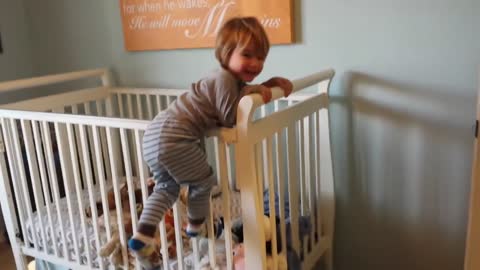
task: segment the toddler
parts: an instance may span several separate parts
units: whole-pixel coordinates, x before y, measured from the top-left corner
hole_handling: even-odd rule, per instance
[[[217,181],[207,161],[206,155],[201,145],[201,140],[207,130],[217,127],[234,127],[238,103],[243,96],[252,93],[261,94],[266,104],[271,98],[271,87],[280,86],[287,97],[292,90],[292,83],[287,79],[275,77],[259,85],[247,85],[247,83],[253,81],[261,72],[269,50],[269,41],[263,27],[255,17],[238,17],[228,20],[217,33],[215,54],[222,67],[192,85],[192,90],[182,95],[164,111],[158,114],[145,131],[143,142],[143,150],[144,158],[153,174],[155,182],[154,192],[150,195],[144,206],[139,222],[138,230],[129,241],[128,245],[146,269],[160,269],[160,258],[153,245],[153,239],[157,226],[166,212],[177,200],[181,185],[188,185],[188,202],[187,207],[188,223],[185,233],[190,237],[195,237],[200,234],[209,211],[209,201],[210,191]]]

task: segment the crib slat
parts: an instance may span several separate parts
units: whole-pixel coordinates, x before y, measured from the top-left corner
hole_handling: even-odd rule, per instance
[[[104,170],[103,161],[108,158],[105,156],[102,157],[101,145],[104,144],[100,141],[99,134],[99,127],[93,127],[93,135],[95,155],[95,160],[97,164],[99,171],[99,177],[96,182],[99,183],[102,203],[103,215],[105,222],[105,228],[107,236],[107,241],[110,241],[112,237],[111,225],[110,220],[110,212],[108,204],[107,196],[107,192],[105,174],[106,167]]]
[[[143,162],[142,143],[142,139],[143,135],[142,135],[140,130],[135,130],[134,134],[135,138],[136,149],[137,165],[139,169],[139,173],[141,189],[142,189],[142,200],[144,203],[147,199],[149,195],[148,194],[147,180],[148,174],[148,170],[146,166],[145,162]]]
[[[305,172],[305,151],[304,146],[305,148],[304,139],[304,124],[301,120],[297,122],[297,130],[298,134],[297,139],[298,150],[299,162],[299,169],[300,174],[299,175],[301,206],[301,215],[303,216],[307,215],[306,201]]]
[[[73,175],[75,183],[75,188],[77,196],[78,208],[78,214],[80,215],[80,219],[83,232],[85,249],[86,250],[87,264],[88,266],[92,266],[92,260],[90,250],[89,235],[88,237],[87,230],[85,212],[82,193],[83,193],[81,177],[80,176],[80,171],[77,160],[78,159],[77,150],[75,146],[75,141],[74,134],[79,133],[79,129],[76,129],[77,132],[74,131],[72,124],[67,124],[67,134],[69,143],[71,147],[70,150],[70,156],[72,163],[73,171]]]
[[[306,215],[312,220],[314,216],[313,213],[314,210],[313,205],[312,190],[311,185],[312,181],[311,174],[311,153],[310,151],[311,147],[310,142],[310,138],[312,134],[310,134],[310,119],[311,115],[304,118],[303,120],[304,150],[305,148],[304,155],[304,174],[305,196],[305,201],[304,205],[307,210]],[[304,237],[309,239],[304,240],[304,252],[307,252],[309,246],[313,247],[313,234],[314,230],[310,230],[310,236],[307,235]]]
[[[94,152],[90,150],[93,145],[93,142],[92,127],[89,125],[86,126],[87,130],[88,140],[85,145],[90,155],[90,159],[88,160],[84,160],[84,164],[87,164],[88,167],[93,166],[93,174],[91,178],[84,179],[84,183],[90,179],[98,179],[98,171],[97,164],[94,162],[90,162],[95,159],[94,156]],[[91,108],[89,103],[85,103],[85,114],[88,115],[93,115]]]
[[[314,178],[315,173],[312,174],[312,169],[315,170],[315,166],[313,165],[315,162],[315,147],[316,145],[314,141],[312,143],[311,139],[315,139],[314,129],[315,125],[309,123],[313,123],[315,119],[312,113],[308,118],[305,126],[306,128],[305,132],[307,135],[306,139],[308,152],[307,170],[306,172],[307,186],[309,202],[309,215],[311,222],[311,227],[309,241],[310,246],[312,249],[315,244],[315,228],[314,230],[315,222],[315,176]]]
[[[130,210],[130,212],[132,223],[134,233],[137,229],[137,223],[138,221],[136,211],[136,207],[135,188],[132,177],[132,165],[129,161],[131,158],[128,141],[127,135],[125,129],[121,129],[120,132],[121,142],[122,146],[123,158],[126,162],[125,163],[125,168],[126,178],[128,191]]]
[[[321,140],[321,135],[320,131],[321,125],[320,112],[316,111],[315,114],[317,118],[315,122],[316,124],[315,132],[316,134],[315,139],[317,143],[316,151],[317,151],[316,155],[316,159],[317,171],[316,170],[317,178],[316,180],[317,182],[316,190],[317,192],[317,235],[319,243],[323,235],[322,230],[322,205],[321,201],[322,191],[322,183],[321,179],[322,175],[321,167],[322,159],[320,155],[322,147]]]
[[[13,144],[15,152],[17,165],[18,166],[19,174],[20,178],[18,179],[20,183],[23,198],[22,198],[25,203],[24,207],[26,208],[27,216],[31,223],[32,229],[31,227],[34,248],[39,250],[36,229],[36,225],[33,221],[33,216],[30,198],[29,197],[28,187],[26,181],[26,174],[25,170],[24,163],[22,156],[21,144],[19,140],[19,136],[17,127],[15,119],[10,119],[11,133],[13,137]],[[25,237],[28,231],[24,231]]]
[[[178,208],[178,202],[176,202],[173,206],[173,218],[175,230],[175,242],[177,250],[177,256],[178,270],[182,270],[185,269],[185,261],[184,263],[185,256],[183,248],[182,229],[182,221],[180,212]]]
[[[167,235],[166,231],[165,218],[163,218],[160,223],[159,225],[161,244],[161,251],[163,262],[164,269],[169,269],[169,265],[168,263],[169,259],[168,248],[168,242]]]
[[[75,161],[80,163],[80,176],[81,186],[84,187],[86,186],[85,181],[85,168],[86,164],[85,164],[83,159],[76,157],[75,159],[71,159],[73,163]],[[74,129],[75,134],[74,143],[70,145],[70,147],[75,148],[79,148],[81,143],[80,140],[80,134],[78,129]],[[79,110],[81,105],[83,106],[85,104],[79,104],[77,105],[73,105],[72,108],[72,112],[75,116],[81,114]],[[86,106],[85,105],[84,108],[84,112],[86,108]]]
[[[127,97],[127,111],[128,113],[127,118],[132,119],[136,118],[134,117],[133,108],[132,99],[132,95],[128,94],[126,95]]]
[[[125,232],[124,227],[122,205],[120,190],[119,181],[119,177],[118,172],[120,168],[115,154],[118,152],[115,148],[118,145],[113,143],[114,135],[111,128],[107,128],[107,140],[110,160],[112,172],[112,178],[115,201],[117,216],[117,220],[118,230],[120,238],[120,242],[123,248],[122,249],[123,267],[128,270],[128,264],[129,264],[127,251],[126,250],[127,241]]]
[[[227,155],[226,153],[227,165],[228,177],[230,185],[230,189],[233,191],[239,191],[236,185],[236,181],[235,180],[233,167],[234,153],[231,151],[234,151],[234,147],[229,147],[227,144]]]
[[[287,128],[287,144],[288,146],[287,151],[288,167],[287,165],[288,173],[288,183],[290,211],[290,221],[292,242],[292,246],[296,254],[300,254],[300,246],[298,228],[298,219],[299,221],[298,211],[299,207],[298,202],[298,187],[297,166],[295,158],[295,151],[296,147],[295,132],[296,125],[292,125]]]
[[[54,200],[54,204],[57,211],[57,217],[61,217],[60,200],[60,195],[58,187],[58,177],[56,171],[56,167],[53,154],[53,149],[52,145],[50,129],[48,123],[44,121],[40,124],[42,124],[42,128],[43,138],[46,156],[48,161],[47,164],[49,172],[50,178],[50,186],[52,187],[54,196],[53,195]],[[58,218],[60,225],[61,239],[63,242],[63,257],[68,259],[69,255],[67,252],[67,248],[65,243],[67,243],[65,231],[64,226],[64,222],[62,218]],[[56,237],[56,233],[52,228],[52,234],[55,239]]]
[[[63,180],[67,201],[68,213],[70,221],[71,231],[74,246],[74,250],[77,262],[80,263],[81,262],[79,250],[79,246],[75,229],[74,225],[77,224],[73,214],[72,195],[74,195],[73,191],[70,186],[73,176],[71,165],[69,163],[70,157],[67,156],[70,151],[66,136],[65,124],[55,123],[55,130],[59,153],[62,172]],[[61,215],[58,216],[61,218]]]
[[[96,100],[95,103],[96,113],[97,111],[96,115],[99,116],[105,116],[105,113],[103,111],[102,101],[98,100]]]
[[[274,152],[276,156],[276,160],[277,164],[276,166],[277,172],[277,183],[278,191],[279,202],[278,200],[279,206],[280,230],[281,234],[282,256],[287,256],[286,249],[287,251],[286,238],[286,226],[285,222],[287,218],[285,211],[285,172],[284,168],[285,164],[284,159],[285,159],[284,154],[286,150],[282,141],[281,133],[277,133],[275,136],[276,140]]]
[[[195,237],[190,239],[191,241],[192,251],[194,259],[193,260],[194,270],[200,270],[200,266],[199,265],[200,263],[199,248],[198,238]]]
[[[315,179],[316,201],[316,230],[318,241],[319,243],[322,235],[321,222],[322,222],[321,215],[321,180],[320,182],[321,174],[321,159],[320,154],[321,150],[320,129],[320,115],[318,111],[315,114],[315,125],[314,129],[315,135],[315,141],[316,145],[315,150],[315,160],[316,160],[315,164],[316,172],[315,170],[316,175]]]
[[[178,270],[182,270],[185,269],[184,260],[183,240],[182,239],[182,229],[181,218],[178,207],[178,202],[176,202],[173,206],[173,210],[174,222],[175,232],[176,246],[177,254]]]
[[[34,148],[32,137],[32,133],[30,123],[31,121],[21,120],[21,124],[25,149],[30,175],[30,182],[33,190],[34,198],[34,203],[36,206],[37,215],[38,217],[41,237],[38,242],[37,250],[39,251],[42,249],[47,255],[48,253],[47,244],[46,246],[47,240],[43,221],[44,215],[43,211],[44,201],[43,193],[42,195],[39,190],[40,179],[37,160],[35,159]]]
[[[13,200],[14,195],[11,191],[12,186],[10,184],[11,181],[15,182],[14,172],[11,170],[16,170],[12,167],[10,167],[10,176],[7,171],[9,167],[7,167],[5,147],[7,142],[4,135],[2,140],[2,134],[6,133],[0,133],[0,179],[4,180],[0,182],[0,200],[2,204],[3,208],[3,212],[5,224],[6,228],[9,233],[8,237],[10,241],[11,248],[14,256],[17,269],[25,269],[27,264],[26,256],[23,256],[20,252],[20,248],[21,244],[15,241],[16,236],[19,232],[19,227],[17,222],[15,219],[16,212],[15,207]],[[3,128],[0,124],[0,130],[5,131],[5,125]],[[4,120],[0,118],[0,123]]]
[[[141,95],[137,94],[136,97],[137,108],[137,112],[138,116],[137,119],[143,120],[144,119],[143,116],[143,111],[142,107],[143,108],[142,104]]]
[[[231,214],[230,192],[229,183],[229,177],[227,169],[228,168],[227,157],[228,145],[225,143],[218,140],[218,148],[220,149],[218,157],[220,161],[220,169],[218,174],[220,177],[220,182],[222,193],[223,210],[224,219],[224,223],[225,243],[226,249],[227,269],[233,269],[233,251],[232,253],[233,245],[232,234],[231,227],[232,229]]]
[[[126,116],[126,111],[124,109],[123,95],[119,93],[118,95],[117,93],[117,99],[119,111],[120,118],[129,118],[127,117]]]
[[[209,198],[209,214],[207,218],[206,219],[207,229],[208,235],[209,261],[212,269],[215,269],[217,267],[216,256],[215,257],[216,249],[216,244],[214,235],[214,230],[213,226],[214,226],[213,212],[211,198]]]
[[[19,166],[16,162],[12,130],[12,123],[3,117],[1,120],[3,132],[3,135],[7,153],[7,159],[9,164],[9,168],[11,168],[11,172],[12,182],[14,190],[15,195],[14,197],[16,202],[18,214],[20,222],[20,227],[22,232],[24,232],[24,239],[27,236],[25,232],[27,232],[25,221],[26,214],[23,209],[26,209],[24,201],[21,195],[20,173],[17,166]]]
[[[157,112],[156,112],[157,114],[161,112],[163,109],[161,100],[161,96],[159,95],[157,95],[156,98],[157,104],[156,109],[157,107]]]
[[[108,153],[107,138],[106,129],[102,127],[100,128],[99,126],[99,131],[101,150],[103,155],[102,158],[102,165],[103,163],[105,167],[104,170],[104,176],[108,179],[112,179],[110,161],[108,157]]]
[[[145,95],[146,99],[147,107],[147,120],[152,120],[154,115],[153,116],[152,100],[153,102],[152,97],[154,96],[149,95]]]
[[[273,164],[272,145],[272,141],[271,137],[266,138],[267,172],[266,178],[268,179],[269,203],[270,217],[269,217],[271,232],[272,263],[273,262],[272,269],[278,269],[278,265],[277,242],[276,214],[275,203],[275,186],[273,176]]]
[[[167,102],[166,107],[167,107],[175,100],[175,96],[168,95],[167,98]]]
[[[46,204],[45,203],[44,193],[39,192],[41,188],[39,178],[40,178],[39,173],[39,165],[35,157],[35,152],[33,140],[32,126],[36,123],[33,121],[28,121],[22,120],[21,122],[24,141],[26,149],[27,159],[29,165],[29,169],[31,177],[32,186],[37,192],[38,198],[38,202],[42,205]]]
[[[95,194],[93,188],[93,177],[92,172],[90,166],[86,166],[86,179],[88,190],[90,206],[92,217],[95,239],[95,243],[97,251],[99,251],[101,246],[100,245],[100,238],[98,222],[98,215],[97,211]],[[81,150],[83,159],[86,164],[95,159],[91,154],[87,143],[87,137],[84,125],[79,125],[81,140]],[[106,269],[100,257],[97,257],[98,262],[101,269]],[[88,236],[86,242],[89,246]],[[92,263],[89,265],[93,267]],[[84,208],[83,213],[84,216]]]
[[[257,183],[258,187],[258,191],[259,201],[261,204],[262,208],[262,212],[264,211],[263,204],[264,200],[263,196],[264,186],[264,179],[265,179],[264,175],[265,171],[261,169],[265,168],[264,164],[265,165],[263,161],[263,139],[261,143],[262,144],[257,144],[255,145],[256,159],[256,170],[258,182]],[[258,222],[262,222],[264,221],[260,221]]]
[[[128,145],[130,153],[136,153],[137,151],[136,147],[137,147],[134,136],[135,135],[133,130],[128,130],[127,133],[128,133],[127,137]],[[131,154],[130,159],[126,160],[129,164],[138,164],[137,155],[132,155]],[[131,166],[132,174],[133,175],[138,176],[138,167],[134,166],[132,168]],[[142,159],[139,160],[143,160],[143,157]]]
[[[263,179],[263,187],[268,187],[268,177],[266,177],[268,174],[268,156],[267,145],[267,141],[265,138],[262,142],[262,150],[263,166],[262,164],[264,178]],[[263,105],[262,109],[264,107]],[[260,190],[263,191],[263,189]],[[263,192],[262,193],[263,195]]]
[[[300,194],[300,206],[301,216],[308,216],[307,202],[306,181],[305,169],[306,167],[305,142],[305,137],[304,120],[297,120],[297,129],[298,135],[297,139],[299,162],[299,172]],[[308,241],[307,240],[307,236],[304,236],[301,242],[304,245],[300,247],[303,251],[303,252],[307,252]]]
[[[149,195],[148,192],[147,181],[148,173],[148,169],[146,165],[143,161],[142,146],[142,137],[143,137],[140,130],[135,130],[134,134],[135,138],[136,150],[137,164],[139,171],[139,178],[140,176],[139,182],[141,187],[142,195],[142,202],[146,202],[147,199]]]

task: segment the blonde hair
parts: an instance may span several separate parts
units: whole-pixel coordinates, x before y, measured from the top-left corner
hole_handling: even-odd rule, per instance
[[[227,68],[232,53],[238,46],[241,50],[248,46],[250,42],[253,42],[256,49],[256,53],[262,58],[266,58],[270,45],[267,35],[263,27],[256,17],[234,17],[226,22],[220,29],[217,34],[216,41],[215,55],[217,59],[224,68]]]

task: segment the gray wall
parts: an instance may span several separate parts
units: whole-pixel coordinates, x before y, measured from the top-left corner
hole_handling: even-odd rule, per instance
[[[29,38],[29,33],[26,21],[25,20],[25,9],[22,1],[6,0],[0,0],[0,33],[2,41],[3,53],[0,53],[0,81],[12,80],[31,76],[32,74],[31,50]],[[5,240],[4,236],[5,228],[2,215],[0,213],[0,242],[4,242]],[[0,103],[2,103],[9,99],[11,95],[5,94],[0,94]]]
[[[12,0],[0,0],[0,32],[2,40],[3,52],[0,56],[0,81],[16,79],[31,76],[33,71],[31,57],[31,43],[29,37],[29,31],[26,21],[25,8],[22,0],[18,1]]]
[[[337,269],[415,269],[457,270],[462,268],[467,218],[469,184],[473,139],[471,129],[474,120],[477,78],[480,61],[480,38],[477,31],[480,20],[480,0],[408,0],[402,1],[382,0],[352,1],[312,0],[296,1],[295,23],[298,41],[295,45],[273,46],[260,81],[275,74],[295,78],[329,67],[335,68],[337,73],[332,89],[331,124],[337,198],[335,256]],[[25,0],[34,52],[35,73],[40,74],[103,66],[112,67],[119,84],[129,86],[185,87],[216,66],[212,49],[176,50],[132,53],[124,51],[118,1]]]
[[[31,29],[31,37],[34,47],[33,61],[36,75],[40,75],[60,72],[71,71],[109,66],[111,62],[111,48],[116,41],[111,38],[109,23],[106,17],[115,10],[105,10],[104,2],[114,2],[112,1],[95,1],[91,0],[81,1],[38,1],[24,0],[26,4],[27,22]]]

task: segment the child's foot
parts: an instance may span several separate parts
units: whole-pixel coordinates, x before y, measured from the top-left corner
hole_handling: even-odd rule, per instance
[[[188,223],[186,228],[185,232],[188,237],[192,238],[205,235],[206,230],[205,225],[204,223],[200,224],[196,224]]]
[[[161,261],[159,253],[155,249],[154,245],[145,241],[145,242],[137,238],[143,238],[134,236],[128,242],[128,246],[129,248],[138,260],[140,262],[141,266],[148,270],[159,270],[161,265]]]

